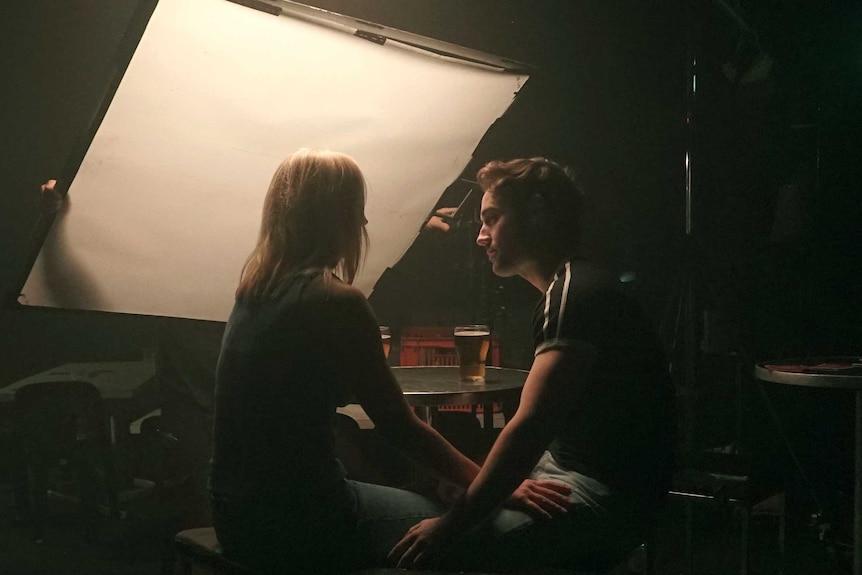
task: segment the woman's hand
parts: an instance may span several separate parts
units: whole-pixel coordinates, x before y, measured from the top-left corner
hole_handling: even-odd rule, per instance
[[[556,516],[567,512],[572,504],[568,497],[571,492],[571,486],[555,481],[526,479],[521,484],[509,497],[504,503],[504,507],[522,511],[537,519],[550,519]]]
[[[435,555],[454,537],[444,517],[426,519],[411,527],[401,540],[393,547],[388,556],[389,561],[396,564],[399,569],[423,568],[431,565]]]

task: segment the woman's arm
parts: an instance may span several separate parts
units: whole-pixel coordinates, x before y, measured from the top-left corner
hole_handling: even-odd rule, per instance
[[[338,283],[333,286],[333,301],[329,308],[334,326],[339,326],[333,337],[338,340],[329,343],[336,352],[333,356],[336,370],[348,393],[356,397],[381,434],[413,460],[427,468],[437,476],[465,488],[473,481],[480,467],[456,449],[434,429],[419,419],[404,397],[400,387],[387,363],[382,347],[378,325],[371,309],[361,292],[350,286]]]

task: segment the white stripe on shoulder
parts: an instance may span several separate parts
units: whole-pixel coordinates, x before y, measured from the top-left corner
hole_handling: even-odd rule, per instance
[[[571,261],[565,263],[565,277],[562,290],[560,307],[558,315],[556,339],[560,337],[563,320],[565,316],[565,310],[569,288],[571,280]]]
[[[548,335],[547,330],[549,323],[550,318],[549,314],[550,306],[550,294],[553,288],[554,281],[545,293],[544,311],[543,312],[544,315],[543,322],[542,332],[544,339],[548,339]]]
[[[565,339],[552,339],[542,342],[536,349],[533,356],[537,356],[548,351],[555,350],[568,350],[592,356],[597,355],[597,349],[595,345],[581,340]]]

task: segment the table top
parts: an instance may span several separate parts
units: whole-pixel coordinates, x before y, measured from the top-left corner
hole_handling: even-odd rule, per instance
[[[76,363],[67,363],[17,381],[0,389],[0,402],[14,401],[15,390],[32,383],[56,381],[86,381],[93,384],[99,391],[103,399],[114,400],[134,399],[144,391],[145,386],[155,378],[155,366],[152,360],[147,361]]]
[[[518,398],[529,371],[495,367],[486,367],[486,381],[482,383],[467,383],[459,381],[458,366],[398,366],[391,369],[402,389],[404,396],[411,405],[418,406],[462,405],[487,403]]]
[[[803,386],[843,389],[862,391],[862,357],[842,357],[796,358],[769,361],[758,363],[755,367],[755,377],[762,380],[778,383]]]

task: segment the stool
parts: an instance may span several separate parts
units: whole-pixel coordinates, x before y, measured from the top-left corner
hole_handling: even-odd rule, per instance
[[[406,570],[392,567],[390,568],[370,568],[355,572],[347,575],[500,575],[500,574],[484,572],[457,572],[433,570]],[[550,568],[545,568],[521,572],[520,575],[602,575],[598,573],[575,572],[566,569]]]
[[[173,572],[182,575],[191,575],[194,567],[201,567],[214,575],[255,575],[253,570],[228,559],[223,554],[213,527],[203,527],[184,530],[175,535],[173,549],[175,553]]]
[[[194,572],[208,572],[214,575],[261,575],[252,569],[224,557],[213,527],[203,527],[184,530],[175,535],[173,549],[175,553],[173,572],[182,575],[190,575]],[[524,575],[599,575],[580,571],[576,572],[566,569],[538,568],[525,573]],[[403,575],[408,572],[402,569],[392,568],[371,568],[358,571],[349,575]],[[420,571],[412,570],[408,573],[415,575],[496,575],[492,573],[472,573],[435,571]],[[285,566],[285,573],[289,572],[289,566]]]
[[[675,473],[672,487],[668,494],[671,498],[683,499],[686,503],[686,560],[688,573],[693,573],[693,514],[692,503],[696,501],[709,501],[720,504],[733,506],[741,512],[742,518],[740,548],[740,575],[748,575],[749,565],[749,538],[750,520],[753,515],[772,515],[778,518],[778,547],[780,556],[779,573],[784,573],[786,518],[786,511],[783,487],[779,484],[759,484],[752,481],[746,459],[733,454],[703,452],[698,454],[689,454],[686,463]],[[756,505],[768,499],[776,501],[774,508],[758,509]]]
[[[82,524],[88,536],[95,536],[96,519],[101,509],[106,509],[110,517],[119,517],[118,498],[118,482],[108,424],[109,420],[100,392],[91,383],[83,381],[48,381],[28,384],[16,390],[12,410],[12,441],[13,483],[16,511],[21,516],[30,515],[34,538],[38,543],[43,540],[47,520],[49,495],[82,504]],[[60,466],[62,461],[68,461],[76,472],[76,492],[70,495],[61,489],[49,490],[49,470]],[[100,486],[104,494],[106,505],[100,506]]]

